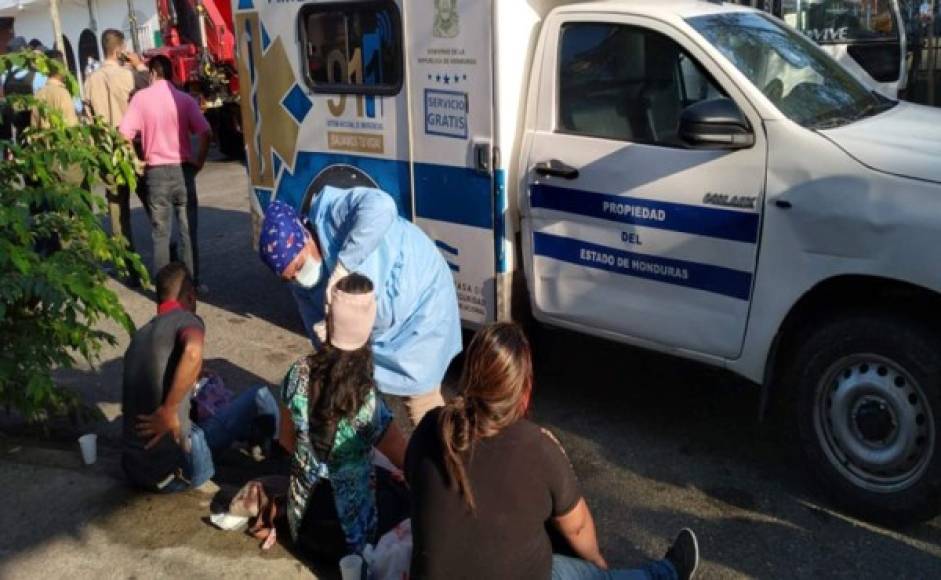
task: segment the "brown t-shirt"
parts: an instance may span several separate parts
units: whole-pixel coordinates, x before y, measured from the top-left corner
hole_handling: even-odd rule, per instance
[[[54,78],[49,78],[45,86],[36,93],[36,98],[41,101],[45,102],[50,108],[57,110],[62,114],[63,121],[67,127],[72,127],[78,124],[78,119],[73,100],[71,95],[61,80]],[[37,127],[47,125],[40,116],[38,110],[32,110],[32,125]]]
[[[412,493],[413,523],[412,579],[503,578],[545,580],[551,576],[552,548],[545,526],[550,519],[570,513],[581,498],[574,472],[560,445],[538,426],[525,419],[506,428],[495,436],[479,441],[466,468],[477,505],[476,514],[470,513],[459,493],[450,486],[444,464],[438,425],[439,409],[428,413],[416,429],[409,443],[406,461],[406,474]]]
[[[85,97],[90,105],[92,114],[98,116],[116,129],[119,125],[128,107],[131,96],[135,91],[147,86],[147,79],[145,73],[135,72],[129,68],[110,61],[105,61],[99,69],[94,72],[85,80]]]

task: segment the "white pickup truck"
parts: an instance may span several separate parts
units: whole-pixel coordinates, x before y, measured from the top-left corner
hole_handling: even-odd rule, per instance
[[[386,0],[291,3],[236,0],[243,110],[255,222],[273,197],[305,210],[324,185],[371,185],[390,192],[401,210],[434,239],[453,269],[463,317],[470,325],[511,318],[522,301],[539,321],[723,367],[761,385],[767,398],[790,400],[810,468],[842,504],[871,517],[910,521],[931,518],[941,510],[941,293],[941,268],[931,257],[941,241],[941,112],[888,99],[870,91],[812,42],[766,13],[718,1]]]

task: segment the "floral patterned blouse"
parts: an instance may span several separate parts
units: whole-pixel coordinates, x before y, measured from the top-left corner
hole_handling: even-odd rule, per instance
[[[308,409],[309,379],[309,365],[305,356],[292,365],[282,383],[279,394],[281,403],[288,409],[296,427],[296,443],[291,465],[287,515],[292,536],[296,542],[311,494],[320,479],[328,479],[333,487],[336,508],[350,553],[361,553],[366,544],[376,542],[377,522],[375,470],[373,466],[373,448],[383,436],[392,419],[392,415],[374,388],[354,418],[339,421],[329,461],[317,457],[309,437]]]

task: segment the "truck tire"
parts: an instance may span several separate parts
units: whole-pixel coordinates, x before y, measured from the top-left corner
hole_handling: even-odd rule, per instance
[[[857,314],[826,321],[801,342],[786,383],[797,387],[796,413],[802,447],[810,468],[843,509],[867,519],[900,524],[929,520],[941,512],[941,453],[937,431],[941,418],[941,339],[921,322],[904,317]]]

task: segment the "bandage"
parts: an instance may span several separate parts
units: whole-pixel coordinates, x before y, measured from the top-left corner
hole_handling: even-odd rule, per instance
[[[350,294],[334,288],[330,302],[329,312],[330,328],[330,344],[341,350],[352,351],[360,349],[369,341],[375,321],[377,308],[374,293],[360,294]]]

